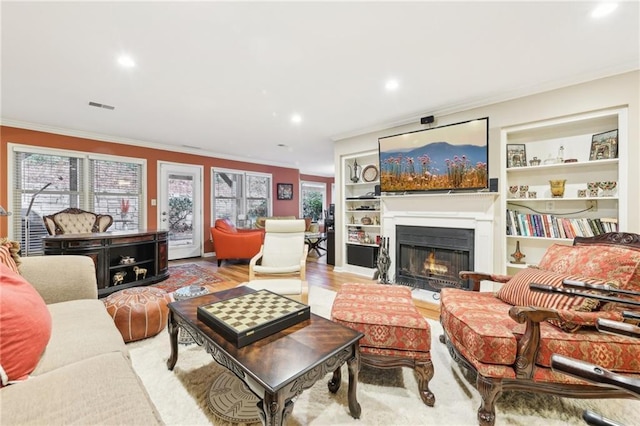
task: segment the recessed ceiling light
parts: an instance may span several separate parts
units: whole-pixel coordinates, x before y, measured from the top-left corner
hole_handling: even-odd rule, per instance
[[[389,91],[393,91],[399,88],[399,82],[395,79],[390,79],[386,82],[385,87],[385,89]]]
[[[602,3],[600,4],[592,11],[591,16],[594,18],[601,18],[611,13],[618,7],[618,3],[607,2],[609,3]]]
[[[133,59],[129,56],[125,55],[123,55],[118,58],[118,62],[122,67],[129,68],[135,67],[135,63]]]
[[[302,119],[301,115],[299,114],[293,114],[291,117],[291,122],[295,124],[297,124],[301,123]]]
[[[277,144],[278,147],[287,147],[287,145],[282,143]]]

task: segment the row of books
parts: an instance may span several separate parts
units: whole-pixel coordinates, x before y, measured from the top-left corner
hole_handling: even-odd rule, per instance
[[[513,210],[507,209],[507,235],[514,236],[523,236],[572,239],[576,237],[590,237],[609,232],[618,232],[618,222],[616,218],[572,218],[558,217],[548,214],[526,214]]]

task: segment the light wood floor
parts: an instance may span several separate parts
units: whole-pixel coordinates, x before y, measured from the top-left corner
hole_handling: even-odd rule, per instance
[[[309,254],[307,262],[306,276],[309,286],[318,286],[337,291],[343,283],[354,282],[375,283],[376,281],[357,275],[352,274],[335,272],[333,265],[326,265],[326,256],[317,257],[315,254]],[[230,288],[248,280],[248,262],[223,262],[218,268],[216,258],[209,257],[207,258],[193,258],[181,260],[171,261],[169,265],[184,263],[196,263],[201,266],[210,269],[223,278],[229,284],[222,284],[221,290],[226,286]],[[423,316],[435,320],[439,320],[439,309],[438,305],[414,299],[415,304]]]

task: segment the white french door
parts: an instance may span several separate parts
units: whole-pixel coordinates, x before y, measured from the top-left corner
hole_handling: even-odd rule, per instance
[[[202,210],[202,183],[203,167],[199,166],[165,162],[159,162],[158,198],[158,228],[169,231],[168,258],[171,260],[202,256],[202,237],[203,233]]]

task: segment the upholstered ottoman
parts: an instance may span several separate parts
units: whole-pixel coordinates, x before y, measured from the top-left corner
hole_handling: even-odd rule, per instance
[[[169,295],[162,289],[150,287],[136,287],[118,291],[106,297],[103,301],[109,313],[112,317],[125,342],[129,342],[139,340],[156,335],[166,327],[168,316],[168,309],[167,305],[171,300]]]
[[[377,368],[391,368],[404,366],[413,368],[416,372],[420,394],[424,403],[432,407],[435,402],[435,396],[427,387],[434,373],[430,352],[431,340],[429,323],[418,312],[412,300],[411,289],[405,286],[393,285],[348,283],[342,285],[335,298],[331,314],[331,320],[361,332],[365,335],[360,341],[360,360],[362,364]]]

